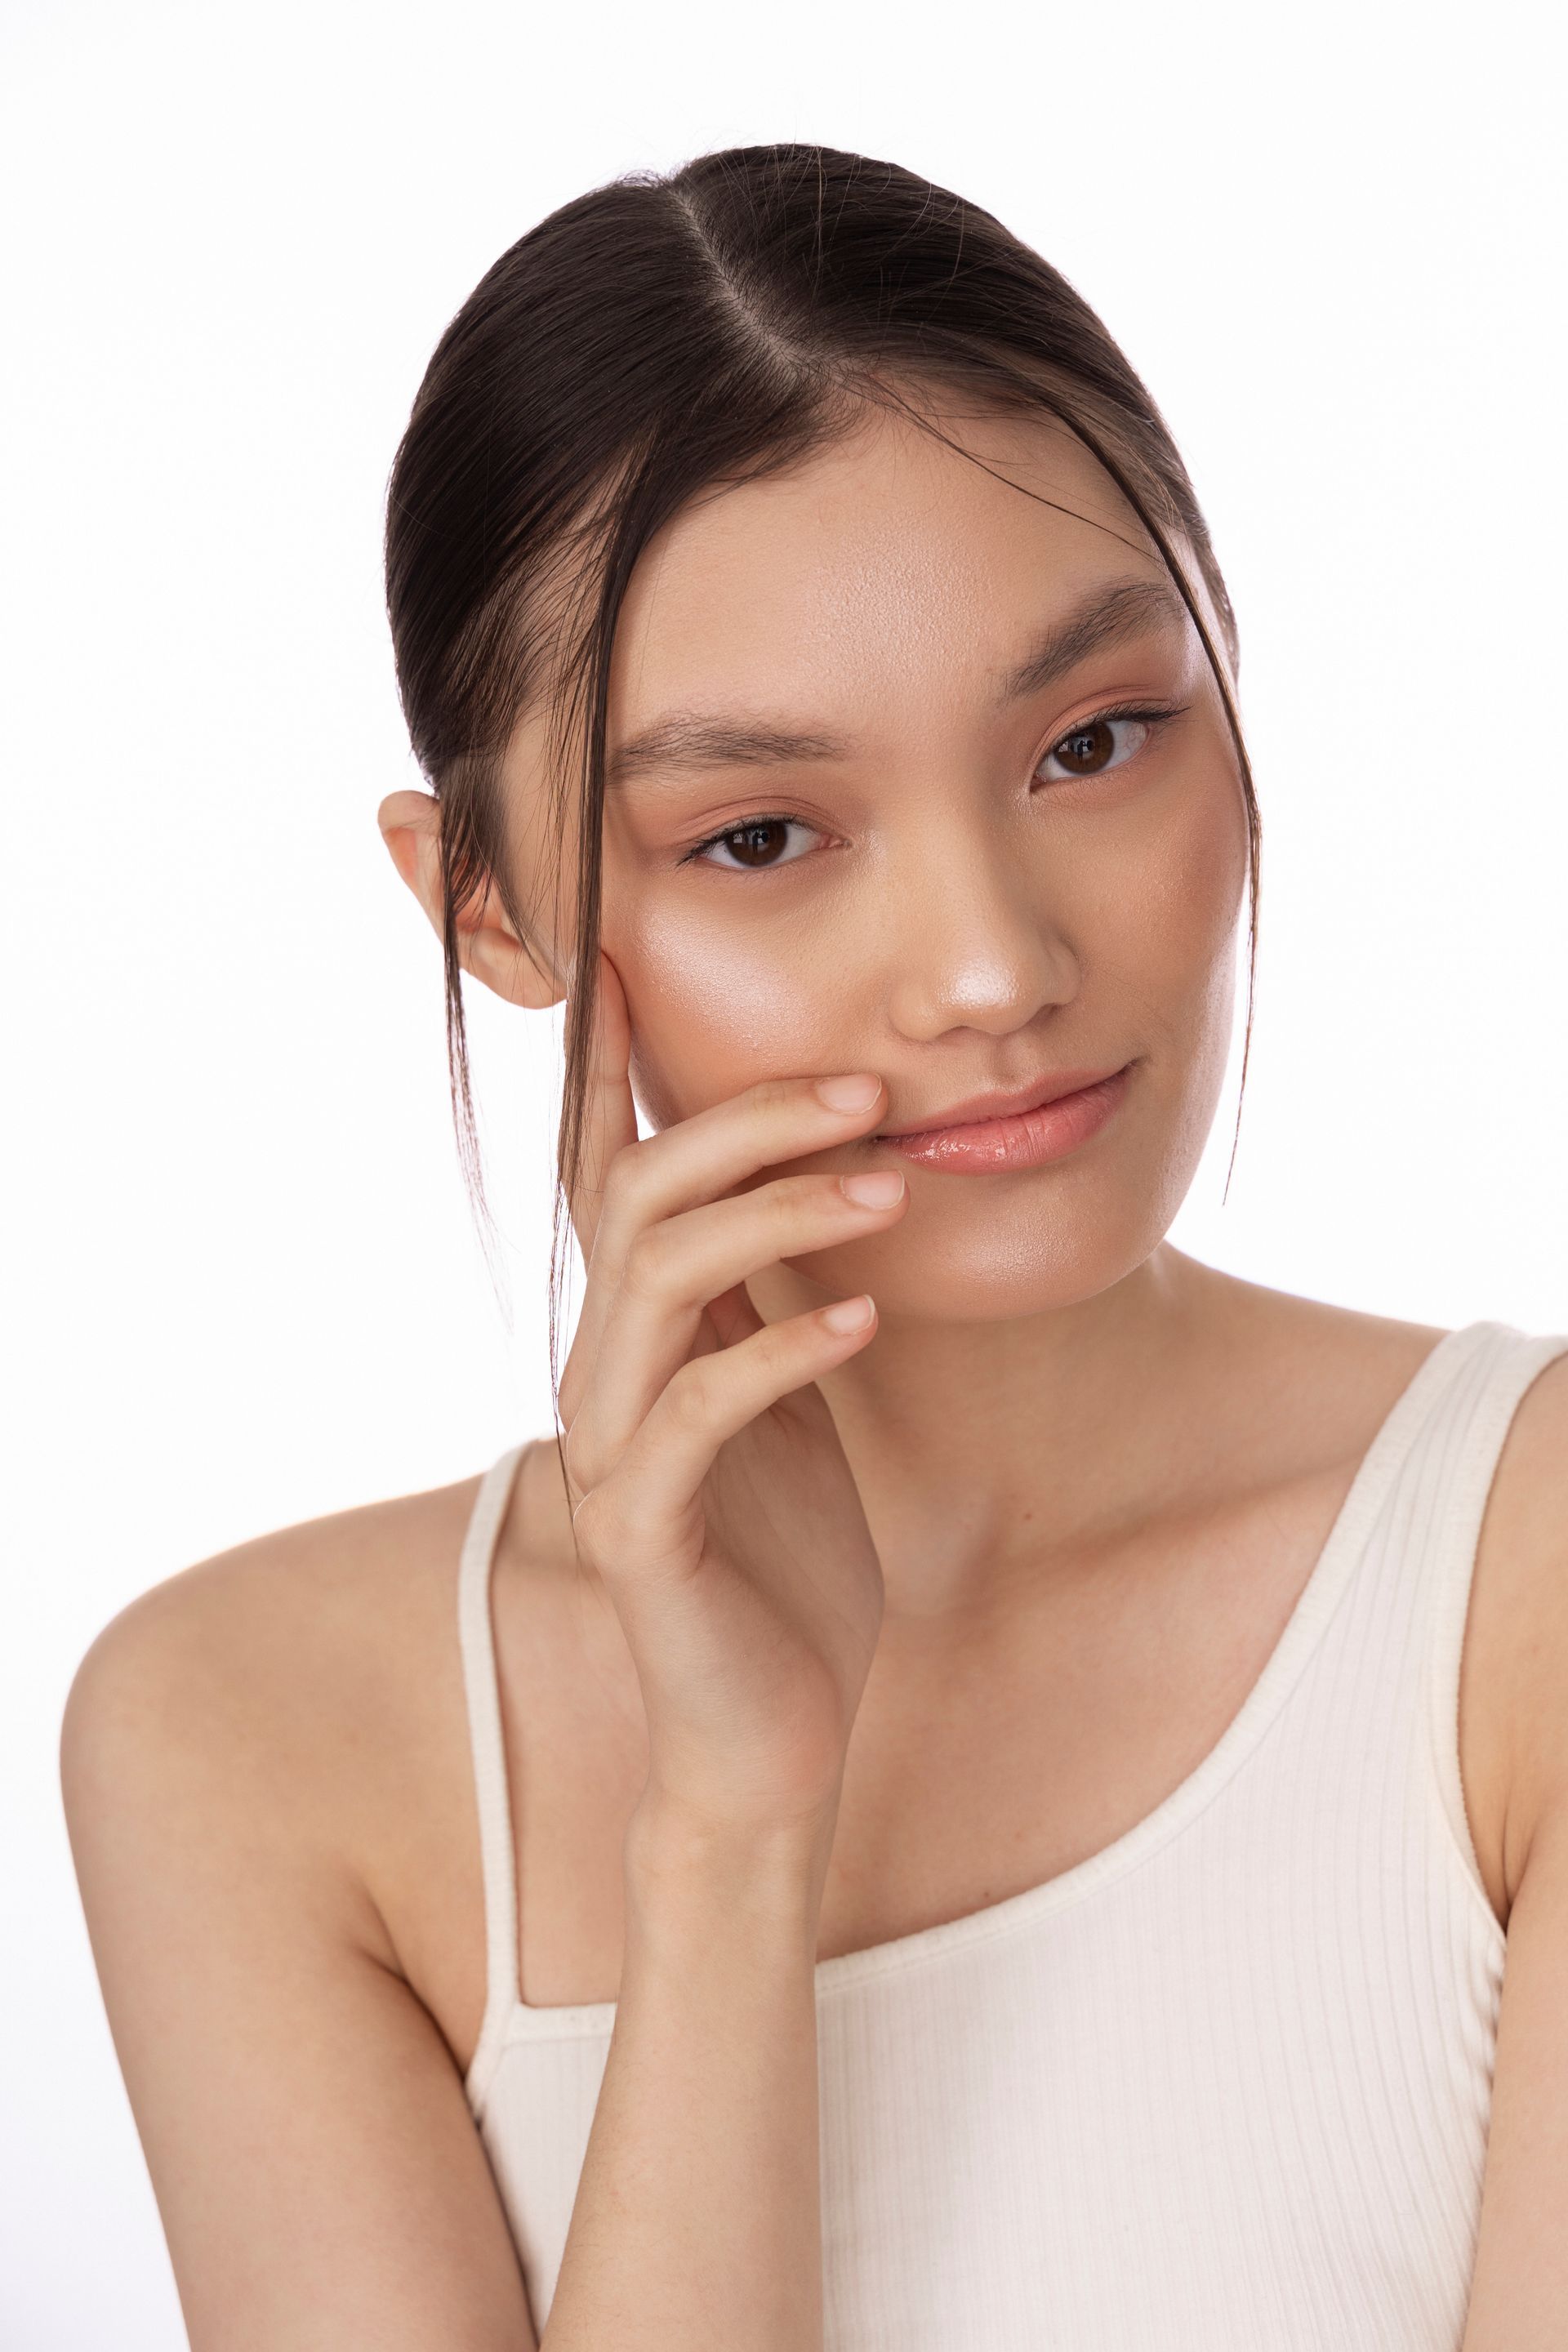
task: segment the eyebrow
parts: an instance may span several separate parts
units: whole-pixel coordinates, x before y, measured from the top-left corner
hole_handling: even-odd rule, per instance
[[[1000,698],[1003,704],[1037,693],[1056,683],[1089,655],[1150,633],[1183,626],[1187,616],[1185,604],[1166,577],[1122,580],[1097,592],[1049,627],[1026,659],[1006,677]]]
[[[658,770],[700,770],[848,758],[854,747],[841,738],[784,727],[759,718],[677,713],[662,717],[621,743],[605,761],[606,789],[616,791],[633,778]],[[1047,689],[1094,653],[1156,631],[1184,625],[1187,608],[1169,581],[1136,577],[1100,587],[1048,627],[1022,662],[1004,675],[997,697],[997,709]]]

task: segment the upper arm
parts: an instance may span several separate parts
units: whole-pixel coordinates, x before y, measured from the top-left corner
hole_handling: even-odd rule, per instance
[[[1556,2352],[1568,2310],[1568,1356],[1540,1375],[1515,1414],[1489,1507],[1487,1540],[1498,1549],[1509,1641],[1488,1654],[1489,1711],[1507,1730],[1508,1939],[1477,2261],[1463,2352]]]
[[[158,1586],[104,1629],[78,1668],[61,1727],[60,1773],[73,1856],[110,2028],[163,2223],[194,2352],[531,2352],[535,2342],[516,2255],[455,2062],[428,2011],[377,1951],[372,1907],[336,1853],[298,1738],[269,1722],[211,1569]]]

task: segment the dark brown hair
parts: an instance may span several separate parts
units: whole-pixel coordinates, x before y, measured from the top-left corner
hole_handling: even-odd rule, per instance
[[[453,1108],[465,1177],[488,1230],[464,1022],[456,912],[490,886],[531,953],[534,931],[510,874],[498,768],[521,711],[537,696],[552,710],[552,802],[558,828],[577,810],[576,961],[568,990],[565,1084],[557,1146],[565,1182],[579,1171],[598,948],[606,708],[612,637],[630,572],[649,538],[702,488],[780,470],[826,442],[874,401],[936,431],[911,394],[943,390],[1064,423],[1097,458],[1141,520],[1186,604],[1218,685],[1237,757],[1248,824],[1248,1049],[1256,961],[1260,821],[1226,661],[1212,642],[1175,542],[1190,548],[1220,622],[1232,672],[1238,657],[1234,615],[1194,490],[1162,415],[1102,323],[1057,270],[983,209],[895,164],[819,146],[787,143],[711,152],[668,173],[629,173],[568,202],[523,236],[488,271],[439,338],[391,470],[384,540],[387,600],[399,689],[415,754],[439,803],[447,1016]],[[554,1369],[563,1187],[552,1261],[550,1333]]]

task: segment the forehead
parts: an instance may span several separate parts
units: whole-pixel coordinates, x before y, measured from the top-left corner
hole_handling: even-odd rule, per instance
[[[942,410],[934,418],[958,450],[908,420],[869,408],[862,424],[785,473],[703,493],[648,543],[627,585],[611,665],[611,735],[621,736],[668,708],[725,708],[739,700],[823,709],[852,698],[864,716],[882,695],[992,692],[998,670],[1017,658],[1022,643],[1105,581],[1167,575],[1142,525],[1097,461],[1068,431],[1048,420]]]

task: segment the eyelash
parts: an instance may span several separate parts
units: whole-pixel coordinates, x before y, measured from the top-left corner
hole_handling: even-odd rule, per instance
[[[1123,703],[1094,711],[1055,738],[1037,765],[1041,765],[1070,737],[1100,725],[1126,719],[1146,722],[1153,732],[1166,720],[1181,715],[1188,706]],[[805,824],[804,820],[785,812],[758,813],[748,815],[696,844],[678,859],[679,866],[704,862],[705,853],[736,835],[753,827]],[[760,874],[777,869],[768,866],[747,868],[738,866],[715,870]],[[1092,774],[1083,781],[1094,782]]]

